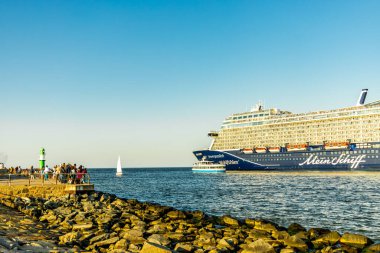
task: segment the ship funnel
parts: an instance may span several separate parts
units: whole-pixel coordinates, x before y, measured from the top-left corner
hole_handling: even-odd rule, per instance
[[[364,105],[365,101],[368,91],[368,89],[362,89],[361,93],[358,99],[356,106],[359,106]]]

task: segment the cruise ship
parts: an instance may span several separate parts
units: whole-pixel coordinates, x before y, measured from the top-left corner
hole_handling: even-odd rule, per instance
[[[219,131],[212,131],[207,135],[213,139],[208,149],[197,150],[193,152],[199,161],[207,161],[225,165],[226,170],[369,170],[380,170],[380,100],[365,104],[368,89],[363,89],[355,106],[338,109],[297,114],[275,108],[266,109],[260,104],[248,112],[233,114],[225,119]]]

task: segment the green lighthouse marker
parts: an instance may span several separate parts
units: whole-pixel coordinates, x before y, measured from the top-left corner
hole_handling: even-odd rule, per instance
[[[40,158],[39,160],[40,168],[43,169],[45,168],[45,150],[46,149],[42,148],[40,150]]]

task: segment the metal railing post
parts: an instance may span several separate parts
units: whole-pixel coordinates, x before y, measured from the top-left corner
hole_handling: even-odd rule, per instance
[[[9,174],[9,178],[8,183],[10,187],[11,185],[11,174]]]

